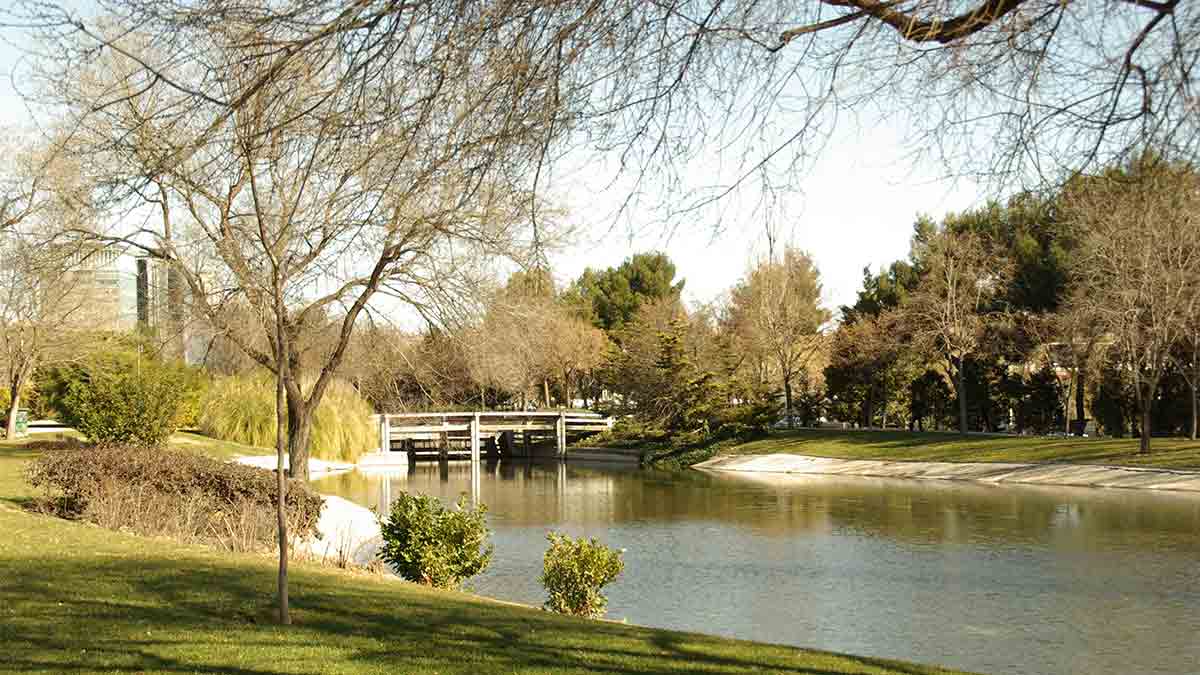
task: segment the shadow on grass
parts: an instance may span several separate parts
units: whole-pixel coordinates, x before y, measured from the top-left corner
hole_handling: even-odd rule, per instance
[[[772,672],[826,675],[853,673],[937,673],[937,669],[852,657],[562,617],[543,612],[480,601],[459,593],[440,593],[399,582],[354,577],[300,567],[291,582],[295,626],[283,627],[269,623],[274,578],[267,564],[238,564],[208,555],[178,558],[124,556],[80,556],[51,559],[0,557],[0,571],[6,580],[0,599],[11,610],[0,628],[8,668],[21,672],[42,671],[183,672],[253,674],[338,670],[342,672],[567,672]]]

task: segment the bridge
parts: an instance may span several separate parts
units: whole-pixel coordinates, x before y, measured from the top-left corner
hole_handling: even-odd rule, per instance
[[[407,465],[421,458],[443,460],[453,458],[470,459],[472,502],[477,503],[479,498],[481,465],[484,452],[491,459],[518,457],[566,458],[568,441],[611,429],[614,420],[596,413],[563,410],[551,412],[431,412],[377,415],[379,430],[379,451],[360,458],[359,468],[387,469]]]
[[[566,456],[568,441],[611,429],[613,420],[596,413],[564,410],[551,412],[433,412],[379,415],[380,453],[386,457],[402,451],[408,461],[424,458],[446,459],[456,457],[478,461],[485,451],[492,457],[540,456]],[[547,447],[553,447],[553,455],[545,451]]]

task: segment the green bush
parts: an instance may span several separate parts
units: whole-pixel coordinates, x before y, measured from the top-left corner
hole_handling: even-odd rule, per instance
[[[488,543],[489,533],[485,520],[486,507],[470,508],[462,497],[454,509],[446,509],[434,496],[402,494],[392,502],[389,518],[380,520],[383,544],[378,556],[405,579],[440,588],[458,588],[465,580],[482,572],[491,561],[493,546]]]
[[[236,549],[269,548],[274,545],[277,481],[274,472],[176,450],[125,446],[97,446],[74,443],[43,442],[35,444],[42,454],[25,468],[29,484],[43,491],[45,504],[61,516],[81,517],[108,527],[124,527],[145,534],[188,535],[228,543]],[[291,534],[299,539],[315,536],[323,500],[302,481],[289,478],[285,509]]]
[[[200,404],[199,426],[203,434],[216,438],[259,447],[274,447],[276,427],[275,416],[275,384],[272,376],[264,374],[220,378],[212,383]],[[378,431],[371,417],[372,409],[351,385],[343,381],[333,381],[314,414],[310,445],[310,456],[324,460],[355,462],[362,455],[378,445]]]
[[[568,535],[552,532],[547,535],[550,545],[544,556],[544,569],[540,580],[549,596],[545,604],[546,609],[560,613],[599,619],[604,615],[608,600],[601,592],[604,587],[616,579],[624,569],[621,551],[609,548],[594,539],[573,539]]]
[[[63,403],[64,421],[97,444],[154,447],[163,445],[178,428],[180,410],[185,391],[185,382],[179,369],[148,361],[134,371],[94,371],[84,379],[70,382]]]
[[[100,334],[96,338],[96,345],[89,349],[75,362],[45,366],[35,371],[30,393],[26,395],[24,407],[30,407],[33,418],[52,418],[69,424],[72,413],[68,399],[73,388],[84,386],[97,379],[152,372],[175,381],[180,390],[178,410],[174,427],[195,427],[201,398],[207,383],[207,377],[202,369],[190,367],[178,361],[167,361],[158,357],[149,344],[135,338]]]

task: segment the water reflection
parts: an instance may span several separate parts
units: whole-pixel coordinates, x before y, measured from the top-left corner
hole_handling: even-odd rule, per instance
[[[474,585],[482,594],[537,604],[543,599],[537,580],[547,529],[598,537],[627,551],[627,571],[610,592],[610,616],[647,624],[949,665],[992,673],[1195,672],[1200,655],[1195,638],[1200,612],[1200,499],[1191,496],[1116,490],[1059,489],[834,477],[648,472],[629,467],[498,462],[484,466],[481,487],[498,548],[492,569]],[[471,488],[468,463],[419,464],[404,473],[381,478],[354,473],[318,480],[317,489],[381,508],[399,490],[433,494],[449,502]]]

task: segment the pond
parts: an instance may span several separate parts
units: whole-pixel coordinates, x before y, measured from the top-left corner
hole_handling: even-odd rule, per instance
[[[646,471],[620,466],[500,462],[485,466],[480,488],[497,550],[490,569],[472,582],[471,589],[483,595],[538,605],[545,599],[538,580],[548,530],[596,537],[627,552],[625,573],[609,589],[609,617],[645,625],[949,666],[987,673],[1198,673],[1200,664],[1200,497],[1146,491],[1002,486],[940,481],[904,481],[863,478]],[[434,494],[449,502],[470,487],[468,463],[418,463],[407,472],[383,477],[351,473],[315,480],[316,489],[377,508],[385,495],[405,491]]]

